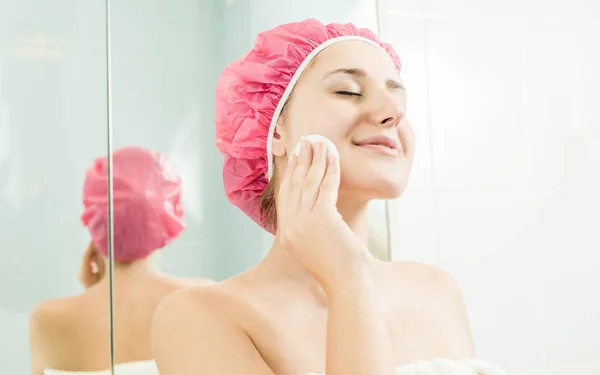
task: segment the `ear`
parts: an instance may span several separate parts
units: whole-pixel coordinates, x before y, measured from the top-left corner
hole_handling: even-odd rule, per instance
[[[285,155],[286,153],[285,130],[281,126],[277,125],[274,132],[272,144],[273,146],[272,151],[274,156],[278,156],[280,157]]]

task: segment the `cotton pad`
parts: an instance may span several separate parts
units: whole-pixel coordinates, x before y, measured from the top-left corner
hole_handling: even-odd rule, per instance
[[[324,144],[327,149],[328,155],[331,154],[335,156],[339,161],[339,152],[337,148],[333,142],[327,138],[323,136],[314,134],[315,135],[310,135],[303,137],[308,141],[314,146],[318,142]],[[295,155],[299,157],[300,151],[300,141],[296,146],[294,150]]]

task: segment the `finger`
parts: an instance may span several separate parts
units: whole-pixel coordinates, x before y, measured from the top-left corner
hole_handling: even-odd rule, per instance
[[[289,198],[288,196],[291,212],[297,212],[299,206],[302,198],[304,183],[312,162],[312,148],[310,142],[305,139],[302,139],[300,145],[300,153],[296,167],[292,177]]]
[[[319,193],[316,204],[331,207],[335,207],[337,203],[340,180],[340,167],[338,158],[332,154],[328,154],[327,159],[327,168],[322,183],[321,182]]]
[[[320,186],[323,180],[327,166],[327,151],[323,143],[319,142],[314,145],[312,162],[307,174],[304,182],[302,195],[300,205],[300,209],[305,211],[312,210],[316,202],[316,200],[319,194]]]
[[[81,285],[85,288],[89,288],[93,283],[93,276],[90,269],[89,264],[85,264],[87,265],[82,265],[82,267],[79,272],[78,277],[79,280]]]

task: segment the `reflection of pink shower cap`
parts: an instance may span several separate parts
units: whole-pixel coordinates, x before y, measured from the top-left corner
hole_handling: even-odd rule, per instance
[[[357,28],[352,24],[333,24],[325,25],[313,18],[300,22],[285,24],[259,34],[251,51],[225,68],[218,81],[216,91],[216,145],[225,156],[223,170],[224,187],[229,200],[265,229],[272,232],[275,228],[267,228],[260,211],[260,196],[266,187],[272,172],[272,139],[279,115],[293,88],[304,70],[320,51],[337,42],[348,40],[361,40],[384,50],[390,57],[399,71],[401,66],[399,57],[390,45],[380,41],[372,31],[362,28]]]
[[[115,261],[126,262],[144,258],[154,251],[165,246],[180,234],[185,227],[181,205],[181,178],[169,172],[164,155],[137,147],[126,147],[113,152],[113,219],[114,257]],[[108,201],[107,196],[107,157],[99,157],[94,161],[94,165],[86,171],[83,193],[84,212],[81,219],[90,232],[93,242],[107,256]]]

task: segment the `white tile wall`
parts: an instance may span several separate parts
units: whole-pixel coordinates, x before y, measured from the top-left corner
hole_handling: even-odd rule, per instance
[[[403,59],[403,78],[409,91],[409,114],[418,140],[414,172],[406,195],[390,204],[392,258],[429,262],[450,271],[462,285],[479,356],[500,363],[509,373],[524,375],[600,374],[600,237],[595,234],[600,220],[600,114],[596,108],[600,100],[600,3],[594,0],[534,0],[493,2],[489,0],[412,0],[404,2],[379,0],[381,37],[395,46]]]

